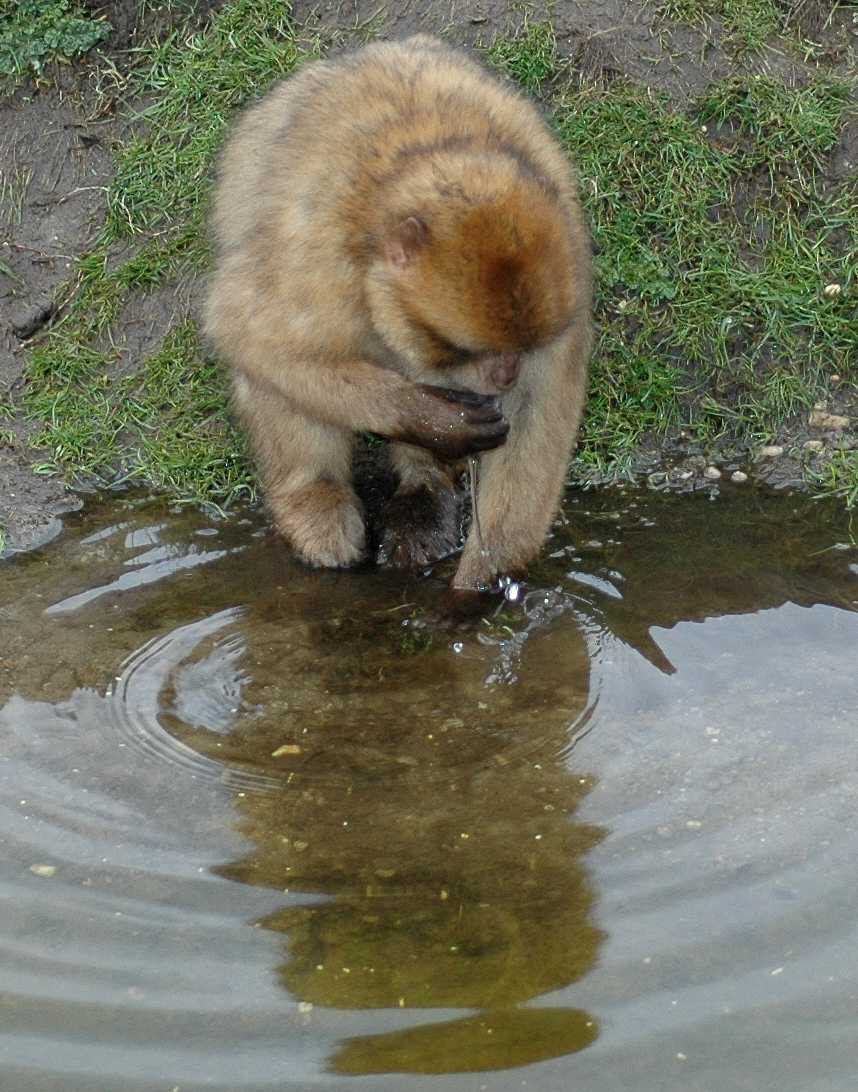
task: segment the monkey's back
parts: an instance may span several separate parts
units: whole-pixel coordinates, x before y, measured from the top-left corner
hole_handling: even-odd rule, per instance
[[[226,248],[241,246],[261,231],[293,246],[301,242],[305,233],[323,234],[328,246],[335,238],[350,252],[376,218],[381,193],[415,154],[456,149],[505,151],[526,169],[547,178],[564,202],[577,203],[569,163],[559,150],[534,106],[485,72],[465,55],[423,34],[400,42],[378,43],[333,61],[316,61],[274,88],[240,120],[222,156],[214,219],[217,241]]]
[[[239,119],[222,153],[212,216],[219,259],[207,309],[207,330],[227,360],[239,338],[253,328],[288,341],[295,348],[347,354],[372,339],[360,272],[375,256],[378,241],[391,217],[414,209],[395,209],[392,194],[411,164],[431,162],[434,174],[443,173],[443,158],[463,153],[486,159],[482,170],[468,171],[469,195],[480,201],[480,185],[497,185],[499,154],[510,171],[523,173],[543,183],[566,211],[583,281],[588,281],[589,249],[583,235],[572,169],[534,106],[458,51],[422,34],[401,42],[377,43],[338,59],[313,62],[271,90]],[[323,336],[317,315],[326,316]]]

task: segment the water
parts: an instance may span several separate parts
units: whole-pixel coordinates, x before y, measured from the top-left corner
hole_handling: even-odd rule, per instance
[[[858,551],[843,513],[796,499],[675,498],[631,493],[571,494],[560,526],[522,597],[467,628],[440,625],[434,611],[448,574],[311,573],[290,560],[255,517],[227,521],[128,499],[71,518],[59,542],[0,564],[0,1089],[16,1092],[166,1092],[337,1089],[485,1092],[643,1089],[647,1092],[852,1092],[858,1070],[858,928],[856,924]]]

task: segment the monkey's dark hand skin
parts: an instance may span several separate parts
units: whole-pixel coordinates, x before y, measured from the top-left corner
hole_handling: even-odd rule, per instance
[[[377,563],[399,569],[419,569],[424,568],[454,553],[460,544],[461,524],[459,506],[453,487],[427,483],[413,490],[397,492],[388,503],[383,514],[383,535],[377,551]]]
[[[499,447],[505,442],[509,431],[509,423],[504,416],[496,396],[417,383],[414,412],[393,439],[425,448],[441,458],[452,461]]]

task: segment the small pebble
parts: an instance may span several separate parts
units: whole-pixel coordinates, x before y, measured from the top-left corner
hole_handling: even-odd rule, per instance
[[[731,475],[731,481],[737,484],[741,484],[747,482],[748,478],[748,474],[740,470],[736,470]]]
[[[302,753],[302,749],[300,745],[294,744],[284,744],[276,749],[271,754],[272,757],[280,757],[290,755],[297,755]]]
[[[823,451],[824,447],[824,443],[819,440],[810,440],[805,442],[803,446],[804,450],[813,453],[819,453]]]
[[[819,428],[829,430],[843,430],[849,426],[849,418],[841,415],[829,413],[821,409],[817,408],[812,411],[809,417],[809,423],[810,427]]]
[[[784,451],[783,446],[777,445],[770,445],[762,448],[759,453],[760,457],[765,458],[776,458],[782,455]]]
[[[710,480],[717,480],[722,477],[722,473],[720,469],[712,465],[705,467],[704,473],[704,477]]]
[[[823,292],[826,297],[832,299],[839,297],[842,291],[842,286],[838,283],[830,283],[824,287]]]
[[[28,306],[24,307],[10,317],[9,325],[20,340],[24,340],[33,335],[52,318],[56,310],[56,306],[53,301],[47,298],[40,298]]]

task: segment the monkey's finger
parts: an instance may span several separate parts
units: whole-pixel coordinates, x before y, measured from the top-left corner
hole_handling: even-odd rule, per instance
[[[462,412],[466,421],[471,424],[491,424],[505,421],[502,410],[499,404],[496,400],[491,403],[487,403],[483,405],[466,407]]]
[[[509,430],[509,422],[502,418],[500,421],[490,423],[472,432],[470,448],[474,451],[485,451],[501,446],[506,440]]]
[[[482,405],[497,401],[496,396],[482,394],[469,390],[456,389],[424,384],[420,384],[421,388],[427,393],[451,403],[466,405]]]

